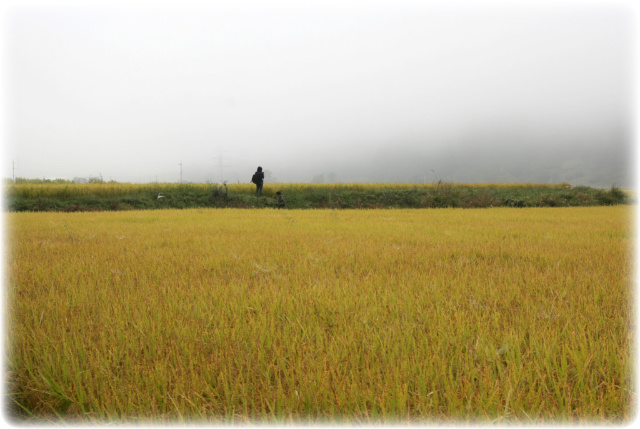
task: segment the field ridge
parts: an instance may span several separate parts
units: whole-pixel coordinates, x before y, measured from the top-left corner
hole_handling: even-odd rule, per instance
[[[275,191],[281,191],[285,197],[288,209],[316,209],[320,208],[345,209],[408,208],[478,208],[501,207],[565,207],[628,204],[631,200],[628,194],[613,185],[609,190],[565,184],[464,184],[442,183],[429,184],[383,183],[361,184],[357,183],[321,184],[287,183],[265,184],[262,197],[255,197],[255,187],[251,184],[181,184],[163,183],[141,184],[109,183],[72,184],[22,184],[5,186],[5,210],[13,212],[36,211],[107,211],[178,208],[263,208],[275,206]]]

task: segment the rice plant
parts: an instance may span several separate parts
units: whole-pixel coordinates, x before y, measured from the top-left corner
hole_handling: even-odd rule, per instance
[[[8,242],[6,263],[7,391],[12,419],[17,422],[266,423],[399,423],[625,423],[634,416],[632,305],[631,208],[617,207],[462,210],[343,210],[339,211],[208,209],[78,213],[8,213]]]

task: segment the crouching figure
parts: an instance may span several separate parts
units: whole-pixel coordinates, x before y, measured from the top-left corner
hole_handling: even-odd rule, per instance
[[[282,209],[286,208],[286,203],[281,191],[277,191],[276,194],[276,198],[277,198],[276,202],[276,206],[278,209]]]

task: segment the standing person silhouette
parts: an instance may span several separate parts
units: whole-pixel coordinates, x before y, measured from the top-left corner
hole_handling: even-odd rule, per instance
[[[257,166],[257,171],[253,174],[251,182],[252,181],[256,186],[256,197],[261,196],[262,194],[263,185],[264,181],[264,173],[261,166]]]

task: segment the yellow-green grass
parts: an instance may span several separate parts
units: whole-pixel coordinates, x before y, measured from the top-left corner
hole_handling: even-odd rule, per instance
[[[177,190],[181,188],[204,189],[223,185],[196,183],[183,184],[169,183],[133,184],[128,183],[92,183],[88,184],[30,184],[8,185],[4,187],[9,195],[18,195],[29,198],[68,197],[74,197],[88,195],[93,195],[97,197],[108,197],[152,190],[168,191]],[[434,188],[440,185],[431,183],[424,184],[402,183],[274,183],[266,182],[265,187],[269,189],[306,190],[310,189],[327,190],[345,189],[352,190],[402,189]],[[457,183],[453,186],[463,187],[532,188],[564,188],[571,186],[567,184],[504,183],[479,183],[469,184]],[[227,186],[229,191],[234,192],[248,193],[255,192],[255,185],[250,183],[229,183]]]
[[[17,418],[94,421],[373,422],[509,422],[532,423],[581,422],[598,423],[627,422],[635,416],[633,378],[631,209],[626,206],[558,209],[277,211],[273,210],[175,210],[84,213],[9,213],[6,287],[8,392]]]

